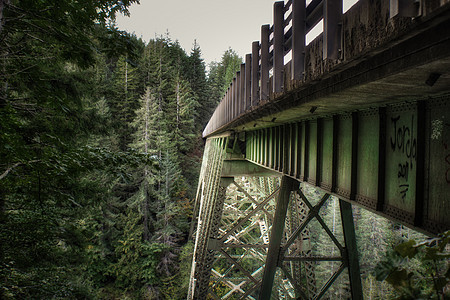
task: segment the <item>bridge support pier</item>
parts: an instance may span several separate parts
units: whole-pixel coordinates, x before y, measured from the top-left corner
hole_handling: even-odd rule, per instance
[[[212,140],[208,140],[205,147],[204,162],[200,175],[198,191],[194,213],[194,218],[198,217],[195,238],[195,247],[193,255],[193,263],[191,271],[191,278],[188,295],[188,299],[193,299],[206,298],[211,270],[211,266],[214,255],[213,251],[208,249],[208,244],[210,237],[214,237],[217,233],[222,213],[224,199],[227,185],[231,181],[221,178],[222,166],[225,153],[224,149],[227,144],[227,138],[219,138]],[[190,232],[194,233],[194,227],[192,227]]]

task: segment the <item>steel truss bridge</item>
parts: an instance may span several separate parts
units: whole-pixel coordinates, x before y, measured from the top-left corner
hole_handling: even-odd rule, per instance
[[[274,3],[274,24],[261,26],[261,41],[252,43],[252,53],[248,55],[203,132],[206,142],[191,231],[195,244],[188,299],[318,299],[326,297],[326,292],[338,280],[348,280],[352,299],[363,299],[352,211],[353,204],[432,236],[450,229],[450,67],[450,1],[422,0],[361,0],[346,12],[342,14],[342,0],[313,0],[307,5],[304,0],[290,0]],[[318,224],[331,247],[328,256],[317,256],[310,242],[317,233],[310,230],[312,222]],[[335,227],[326,223],[319,212],[327,205],[338,207],[343,235],[338,237]],[[305,45],[305,35],[323,19],[323,33],[309,44]],[[329,269],[330,277],[318,280],[316,269],[319,263]]]

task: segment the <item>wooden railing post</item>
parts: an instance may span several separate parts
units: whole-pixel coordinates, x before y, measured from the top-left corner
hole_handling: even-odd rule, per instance
[[[279,93],[282,91],[283,83],[284,53],[284,1],[274,2],[274,14],[273,37],[273,89],[274,93]]]
[[[236,119],[238,117],[240,113],[239,112],[239,106],[240,102],[239,100],[240,82],[240,74],[239,70],[236,74],[235,81],[235,87],[234,91],[235,101],[235,115]]]
[[[252,55],[251,54],[247,54],[245,58],[245,101],[246,107],[245,105],[246,110],[249,110],[251,107],[251,57]]]
[[[226,113],[225,124],[228,123],[229,119],[230,119],[229,116],[229,112],[230,104],[229,106],[230,100],[230,87],[228,87],[226,94],[226,100],[224,104],[225,104],[224,106]]]
[[[229,98],[228,107],[228,111],[229,111],[227,123],[231,121],[233,117],[232,113],[233,101],[233,95],[232,91],[233,87],[231,82],[228,92],[229,95],[228,100]]]
[[[228,94],[229,92],[229,99],[228,108],[229,114],[228,121],[227,123],[231,121],[233,118],[233,86],[231,82],[229,89]]]
[[[259,87],[259,56],[259,43],[260,42],[256,41],[252,43],[252,81],[251,103],[252,107],[257,106],[259,102],[259,97],[258,93]]]
[[[270,67],[269,60],[269,47],[270,29],[270,25],[263,25],[261,28],[261,66],[260,75],[261,79],[260,94],[260,100],[269,100],[269,71]]]
[[[231,85],[231,89],[232,93],[231,95],[233,98],[233,108],[232,119],[234,120],[236,117],[237,116],[236,111],[237,100],[236,97],[236,77],[233,78],[233,83]]]
[[[240,71],[240,89],[239,93],[240,105],[240,114],[244,114],[246,109],[245,102],[245,74],[245,64],[241,64]]]
[[[340,24],[342,17],[342,0],[324,0],[323,11],[323,59],[339,59],[340,55],[339,51],[341,47],[341,24]]]
[[[293,0],[292,3],[292,62],[291,60],[292,65],[291,80],[302,80],[305,67],[304,63],[305,55],[305,36],[306,14],[306,2],[303,0]]]
[[[223,104],[223,108],[225,115],[224,119],[221,125],[223,125],[227,123],[228,119],[228,102],[229,92],[228,94],[229,89],[228,87],[226,94],[225,95],[225,100]]]
[[[217,128],[221,126],[223,121],[225,117],[223,109],[223,105],[225,97],[224,96],[222,100],[219,104],[219,119],[217,123],[218,123],[216,127]]]

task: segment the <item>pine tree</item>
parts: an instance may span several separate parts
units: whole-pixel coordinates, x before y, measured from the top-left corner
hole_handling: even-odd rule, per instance
[[[187,79],[189,82],[193,91],[195,99],[198,104],[196,108],[196,113],[194,121],[196,128],[197,132],[201,131],[206,125],[212,112],[211,108],[215,106],[210,103],[209,91],[209,87],[207,82],[205,65],[203,60],[201,57],[201,50],[199,45],[194,40],[194,44],[190,54],[187,75]]]

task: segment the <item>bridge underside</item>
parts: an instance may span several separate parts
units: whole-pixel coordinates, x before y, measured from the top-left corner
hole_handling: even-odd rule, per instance
[[[350,296],[360,300],[362,293],[351,205],[324,192],[319,192],[305,186],[299,188],[299,183],[296,179],[262,167],[243,159],[241,155],[236,153],[237,142],[229,137],[207,139],[204,159],[198,191],[198,200],[196,209],[198,220],[194,235],[195,239],[194,261],[191,276],[189,299],[297,299],[319,299],[324,296],[337,279],[347,283],[349,278],[348,292],[344,297]],[[320,211],[326,205],[338,207],[339,229],[334,224],[328,224],[322,219]],[[321,248],[326,249],[327,256],[319,255],[312,248],[311,240],[320,238]],[[314,236],[310,235],[310,225],[316,221],[322,234],[315,232]],[[325,270],[320,277],[315,273],[318,269]],[[339,236],[335,235],[336,230],[344,232]],[[325,246],[323,239],[330,241]]]
[[[415,34],[389,44],[366,56],[348,63],[344,63],[319,80],[304,82],[299,86],[287,81],[289,91],[272,100],[264,102],[217,130],[209,137],[228,135],[239,147],[243,158],[256,164],[316,186],[349,202],[358,204],[389,218],[429,234],[435,234],[450,228],[450,220],[446,214],[450,209],[448,198],[450,188],[450,46],[450,10],[436,18],[424,23]],[[289,78],[290,68],[285,66],[285,77]]]

